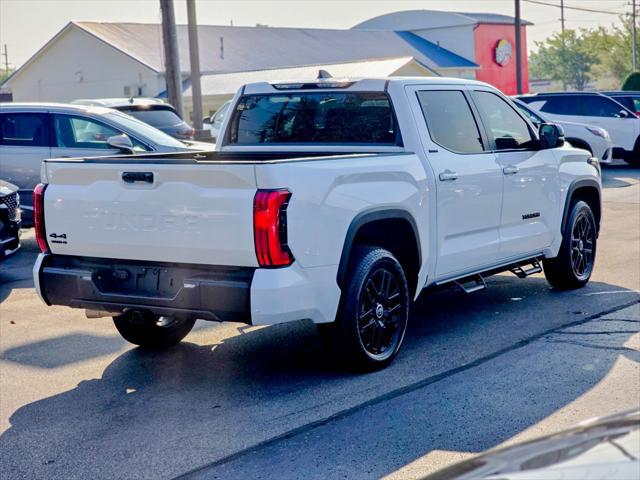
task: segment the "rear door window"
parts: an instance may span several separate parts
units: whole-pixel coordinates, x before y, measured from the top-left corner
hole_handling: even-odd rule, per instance
[[[0,145],[11,146],[38,147],[49,147],[48,122],[48,114],[44,113],[2,113],[0,116]]]
[[[543,113],[544,112],[560,115],[582,115],[581,106],[578,95],[571,95],[563,96],[557,95],[559,96],[553,96],[547,97],[545,102],[540,109]]]
[[[233,145],[295,144],[373,145],[397,145],[401,142],[392,106],[386,94],[382,92],[302,92],[288,93],[274,94],[248,95],[240,99],[233,113],[228,142]]]
[[[418,99],[431,137],[434,142],[450,151],[458,153],[476,153],[483,152],[484,148],[479,129],[468,102],[462,91],[454,90],[430,90],[417,92]]]

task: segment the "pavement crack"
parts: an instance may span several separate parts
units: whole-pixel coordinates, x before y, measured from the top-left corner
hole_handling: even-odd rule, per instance
[[[616,331],[597,331],[575,332],[567,332],[561,331],[554,334],[556,335],[599,335],[622,334],[632,334],[639,333],[640,330],[620,330]]]
[[[631,348],[625,347],[610,346],[594,344],[570,340],[557,340],[549,339],[548,342],[553,343],[559,343],[570,344],[588,348],[607,350],[621,351],[636,354],[640,353],[638,351]]]

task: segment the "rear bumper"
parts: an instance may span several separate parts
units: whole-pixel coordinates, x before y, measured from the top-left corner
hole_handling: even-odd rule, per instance
[[[149,310],[159,315],[178,316],[217,321],[232,321],[255,325],[270,325],[305,319],[318,323],[334,322],[341,293],[336,281],[337,265],[322,266],[304,269],[297,261],[287,268],[266,269],[247,267],[235,268],[104,259],[48,254],[39,254],[33,269],[36,292],[46,304],[109,312],[115,315],[128,309]],[[158,279],[153,277],[159,269],[161,273]]]
[[[37,292],[44,302],[50,305],[58,305],[110,312],[117,314],[130,309],[147,310],[159,315],[184,317],[218,321],[251,322],[250,307],[250,288],[255,268],[238,268],[117,260],[49,254],[40,254],[34,266],[34,280]]]

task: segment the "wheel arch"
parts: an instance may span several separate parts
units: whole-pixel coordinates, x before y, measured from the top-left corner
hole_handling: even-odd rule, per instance
[[[571,205],[574,200],[581,200],[586,202],[590,207],[593,212],[596,222],[596,229],[599,233],[602,213],[601,196],[601,189],[599,183],[594,179],[582,179],[580,180],[574,180],[569,186],[565,203],[562,220],[562,232],[564,232],[570,211],[569,210]]]
[[[422,262],[419,231],[414,218],[408,211],[401,209],[377,209],[359,213],[352,221],[347,230],[342,250],[337,276],[337,284],[342,290],[350,261],[353,247],[360,245],[370,245],[385,248],[394,254],[404,269],[408,280],[411,294],[416,294],[418,281],[418,275]]]

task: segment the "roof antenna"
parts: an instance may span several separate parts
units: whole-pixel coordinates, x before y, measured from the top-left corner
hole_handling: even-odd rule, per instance
[[[318,74],[317,79],[322,79],[333,78],[331,74],[327,71],[323,69],[318,70]]]

